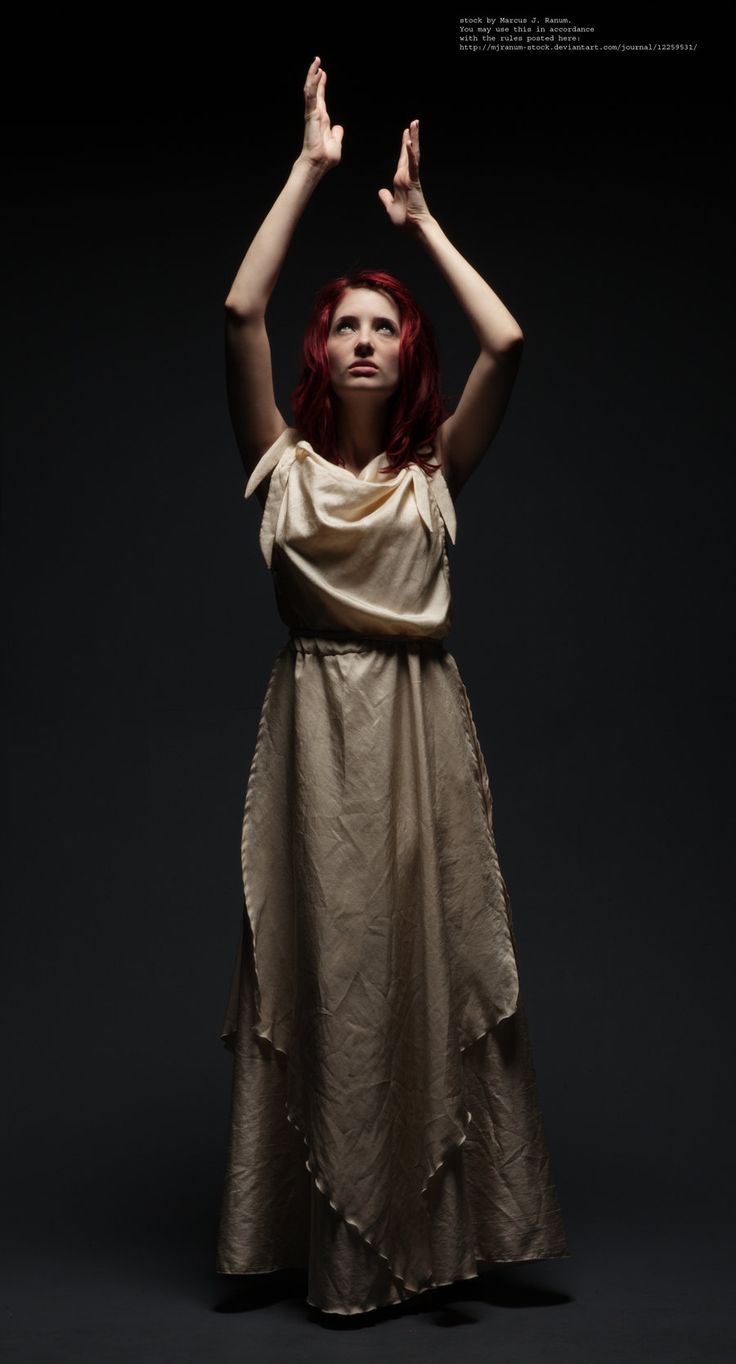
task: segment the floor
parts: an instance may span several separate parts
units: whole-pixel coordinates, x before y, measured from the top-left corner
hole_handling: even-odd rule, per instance
[[[680,1224],[675,1212],[658,1218],[656,1226],[570,1223],[571,1259],[516,1266],[423,1296],[413,1304],[350,1318],[326,1316],[305,1305],[303,1280],[297,1274],[231,1279],[211,1273],[204,1242],[194,1242],[194,1257],[187,1253],[187,1239],[171,1235],[168,1254],[163,1244],[133,1246],[127,1236],[112,1255],[109,1246],[72,1245],[67,1255],[17,1252],[3,1274],[2,1356],[6,1364],[60,1364],[151,1363],[242,1364],[243,1359],[319,1361],[372,1360],[379,1343],[383,1359],[407,1364],[457,1358],[461,1348],[463,1363],[584,1364],[733,1361],[736,1356],[733,1298],[733,1252],[728,1228],[711,1233],[706,1225]],[[447,1328],[463,1328],[462,1337],[448,1336]]]

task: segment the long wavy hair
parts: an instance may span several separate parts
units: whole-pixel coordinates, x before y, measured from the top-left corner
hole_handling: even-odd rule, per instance
[[[335,310],[346,288],[370,288],[389,296],[395,303],[400,314],[399,387],[388,403],[388,434],[385,452],[389,473],[411,462],[421,466],[428,475],[440,466],[430,461],[438,428],[451,410],[445,395],[441,393],[439,357],[432,324],[408,289],[400,280],[383,271],[361,269],[327,282],[317,293],[304,335],[302,379],[290,395],[295,428],[325,459],[345,467],[336,447],[335,396],[330,382],[327,340]]]

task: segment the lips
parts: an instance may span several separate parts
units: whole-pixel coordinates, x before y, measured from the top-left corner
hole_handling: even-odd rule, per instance
[[[363,362],[355,362],[348,368],[353,369],[367,369],[376,370],[377,366],[371,362],[367,361]]]

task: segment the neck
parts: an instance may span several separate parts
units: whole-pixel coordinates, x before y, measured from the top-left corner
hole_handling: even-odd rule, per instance
[[[370,408],[357,409],[353,406],[349,411],[338,407],[335,416],[337,450],[348,467],[355,470],[361,469],[384,450],[386,426],[386,410],[376,408],[372,403]]]

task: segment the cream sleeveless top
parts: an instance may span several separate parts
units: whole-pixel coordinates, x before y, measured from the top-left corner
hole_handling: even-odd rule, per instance
[[[265,562],[272,571],[279,615],[292,631],[334,632],[338,634],[443,639],[452,626],[450,572],[444,533],[455,543],[457,531],[455,508],[441,469],[429,476],[417,465],[407,465],[389,478],[378,471],[389,466],[383,451],[356,475],[324,458],[292,427],[287,427],[256,465],[247,481],[244,496],[248,498],[269,473],[270,483],[258,537]]]

